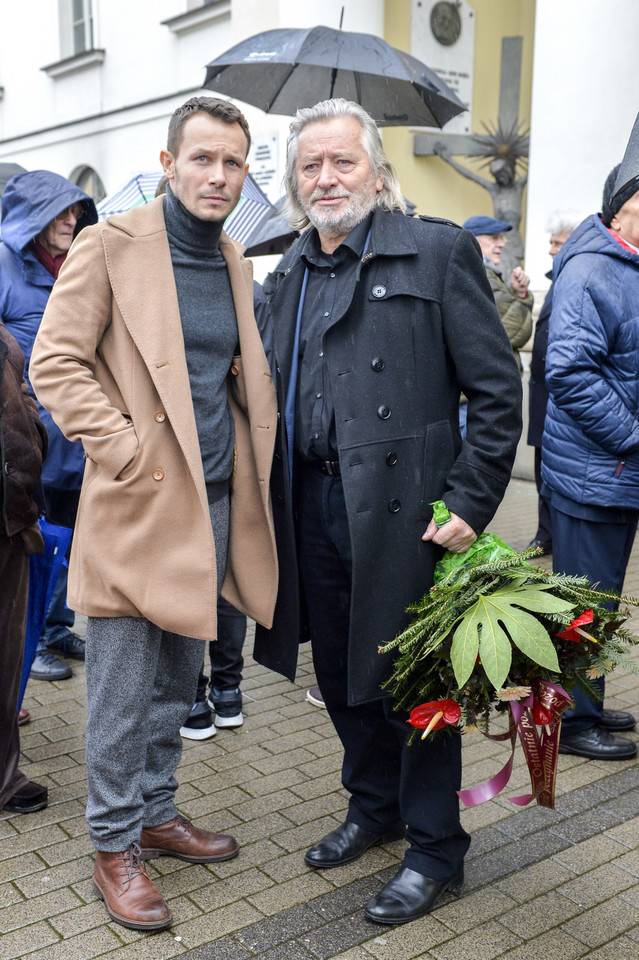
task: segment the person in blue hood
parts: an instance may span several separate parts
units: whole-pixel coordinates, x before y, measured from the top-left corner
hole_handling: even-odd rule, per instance
[[[602,214],[589,216],[579,225],[557,255],[554,268],[555,281],[546,360],[546,383],[550,394],[543,435],[542,474],[545,492],[549,493],[553,539],[553,569],[587,578],[601,589],[621,593],[639,516],[639,210],[639,149],[635,150],[635,169],[629,172],[627,149],[624,163],[614,168],[606,181]],[[598,679],[602,700],[596,700],[580,689],[571,691],[576,707],[564,714],[559,751],[602,761],[630,759],[638,753],[635,741],[614,735],[616,731],[633,730],[636,722],[630,713],[603,709],[604,682]],[[639,148],[639,125],[635,142]]]
[[[7,183],[2,200],[0,255],[0,317],[25,354],[27,371],[34,341],[53,285],[74,238],[84,226],[98,222],[94,201],[71,181],[50,171],[38,170],[17,174]],[[73,527],[84,467],[82,444],[68,442],[45,409],[38,407],[49,437],[49,451],[42,475],[48,519],[66,526]],[[62,570],[48,611],[45,627],[30,676],[42,680],[59,680],[73,675],[70,667],[55,656],[53,650],[75,659],[84,659],[84,642],[70,630],[74,623],[74,614],[66,607],[66,568]]]

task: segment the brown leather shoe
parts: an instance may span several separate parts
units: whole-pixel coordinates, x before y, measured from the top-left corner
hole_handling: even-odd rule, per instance
[[[128,849],[122,852],[112,853],[101,851],[96,852],[93,883],[97,896],[104,901],[107,911],[113,920],[125,927],[135,930],[144,931],[159,930],[168,927],[172,921],[172,913],[160,893],[154,885],[144,867],[139,846],[133,843]]]
[[[171,821],[151,828],[147,827],[143,828],[140,843],[142,855],[146,860],[162,856],[170,856],[192,863],[204,863],[228,860],[236,856],[240,848],[235,838],[222,834],[218,834],[198,828],[185,818],[179,815]]]

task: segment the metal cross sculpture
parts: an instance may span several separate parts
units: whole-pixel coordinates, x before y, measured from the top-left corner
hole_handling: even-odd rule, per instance
[[[517,177],[517,167],[527,168],[529,136],[520,129],[519,106],[523,37],[504,37],[502,43],[498,123],[495,127],[483,124],[488,134],[448,134],[436,132],[415,135],[414,155],[427,156],[437,155],[462,175],[486,189],[491,194],[495,217],[511,224],[514,229],[507,234],[507,243],[500,260],[504,277],[509,277],[512,271],[523,259],[523,242],[520,231],[523,192],[527,181],[527,174]],[[453,156],[459,156],[484,158],[484,166],[488,166],[494,180],[486,179],[456,161]]]

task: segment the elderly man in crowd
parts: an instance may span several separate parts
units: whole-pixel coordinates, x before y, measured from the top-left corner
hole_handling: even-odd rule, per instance
[[[550,501],[553,542],[553,565],[556,570],[586,577],[602,589],[621,592],[639,517],[639,423],[637,419],[639,376],[639,124],[638,117],[622,164],[612,170],[605,184],[601,215],[591,215],[576,228],[557,256],[554,270],[555,280],[546,365],[546,381],[550,395],[543,437],[542,476]],[[601,701],[578,689],[573,694],[575,709],[564,714],[559,752],[601,760],[631,759],[637,754],[637,743],[614,732],[634,729],[635,721],[629,713],[603,709],[604,682],[599,678]]]
[[[84,231],[73,248],[50,299],[34,349],[31,368],[34,387],[69,438],[83,442],[87,464],[71,559],[69,590],[75,609],[87,614],[87,721],[88,823],[96,854],[94,886],[113,920],[135,930],[156,930],[171,924],[171,911],[145,870],[143,859],[169,855],[194,864],[228,860],[239,852],[236,839],[199,828],[178,813],[174,800],[182,745],[180,732],[195,699],[205,640],[215,640],[217,597],[223,582],[226,599],[254,619],[270,627],[277,589],[277,565],[268,486],[277,418],[274,386],[253,314],[251,271],[237,245],[222,232],[223,222],[241,197],[250,138],[246,119],[231,102],[196,96],[174,111],[161,159],[169,184],[166,196]]]
[[[381,688],[392,662],[377,650],[407,624],[406,608],[431,585],[434,565],[444,550],[465,551],[491,519],[506,489],[520,428],[521,385],[513,355],[495,307],[477,244],[468,232],[445,220],[407,217],[394,168],[384,153],[376,123],[357,103],[330,99],[297,113],[289,137],[286,183],[294,227],[306,229],[265,284],[282,410],[281,439],[274,465],[274,511],[280,559],[280,590],[272,631],[257,630],[255,654],[260,661],[293,677],[299,638],[310,633],[316,675],[326,706],[344,747],[342,781],[350,797],[346,821],[314,845],[304,857],[310,866],[328,870],[356,860],[371,846],[406,836],[409,844],[400,871],[368,905],[366,915],[379,923],[404,923],[430,911],[442,892],[460,886],[469,838],[460,824],[457,794],[461,777],[461,745],[458,733],[407,745],[407,723]],[[468,436],[462,445],[457,427],[460,388],[469,400]],[[445,497],[452,519],[440,528],[433,523],[431,501]]]
[[[8,182],[2,200],[2,240],[0,244],[0,315],[25,355],[28,369],[33,345],[51,290],[75,236],[86,226],[98,221],[94,202],[72,182],[50,171],[36,170],[16,175]],[[74,525],[84,468],[84,455],[81,445],[66,440],[47,411],[40,407],[40,414],[49,436],[49,450],[42,476],[48,519],[72,529]],[[73,632],[74,613],[67,605],[67,569],[62,567],[47,614],[44,630],[31,670],[31,677],[38,680],[58,681],[72,676],[72,668],[57,657],[56,652],[79,661],[85,658],[85,641]]]

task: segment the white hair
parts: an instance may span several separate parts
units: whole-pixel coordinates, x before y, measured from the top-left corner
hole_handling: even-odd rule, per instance
[[[400,189],[398,175],[393,164],[384,152],[379,131],[372,117],[357,103],[340,98],[321,101],[311,108],[300,108],[291,123],[288,140],[286,167],[284,183],[287,200],[287,216],[292,227],[297,230],[304,229],[310,221],[300,202],[295,167],[297,157],[299,136],[304,128],[311,123],[323,122],[342,117],[354,117],[359,122],[362,129],[361,143],[367,154],[374,176],[382,178],[383,183],[382,188],[376,195],[375,204],[385,209],[405,211],[406,205]]]
[[[552,212],[547,221],[545,229],[549,235],[561,234],[565,232],[571,234],[584,218],[583,215],[574,210],[561,210]]]

